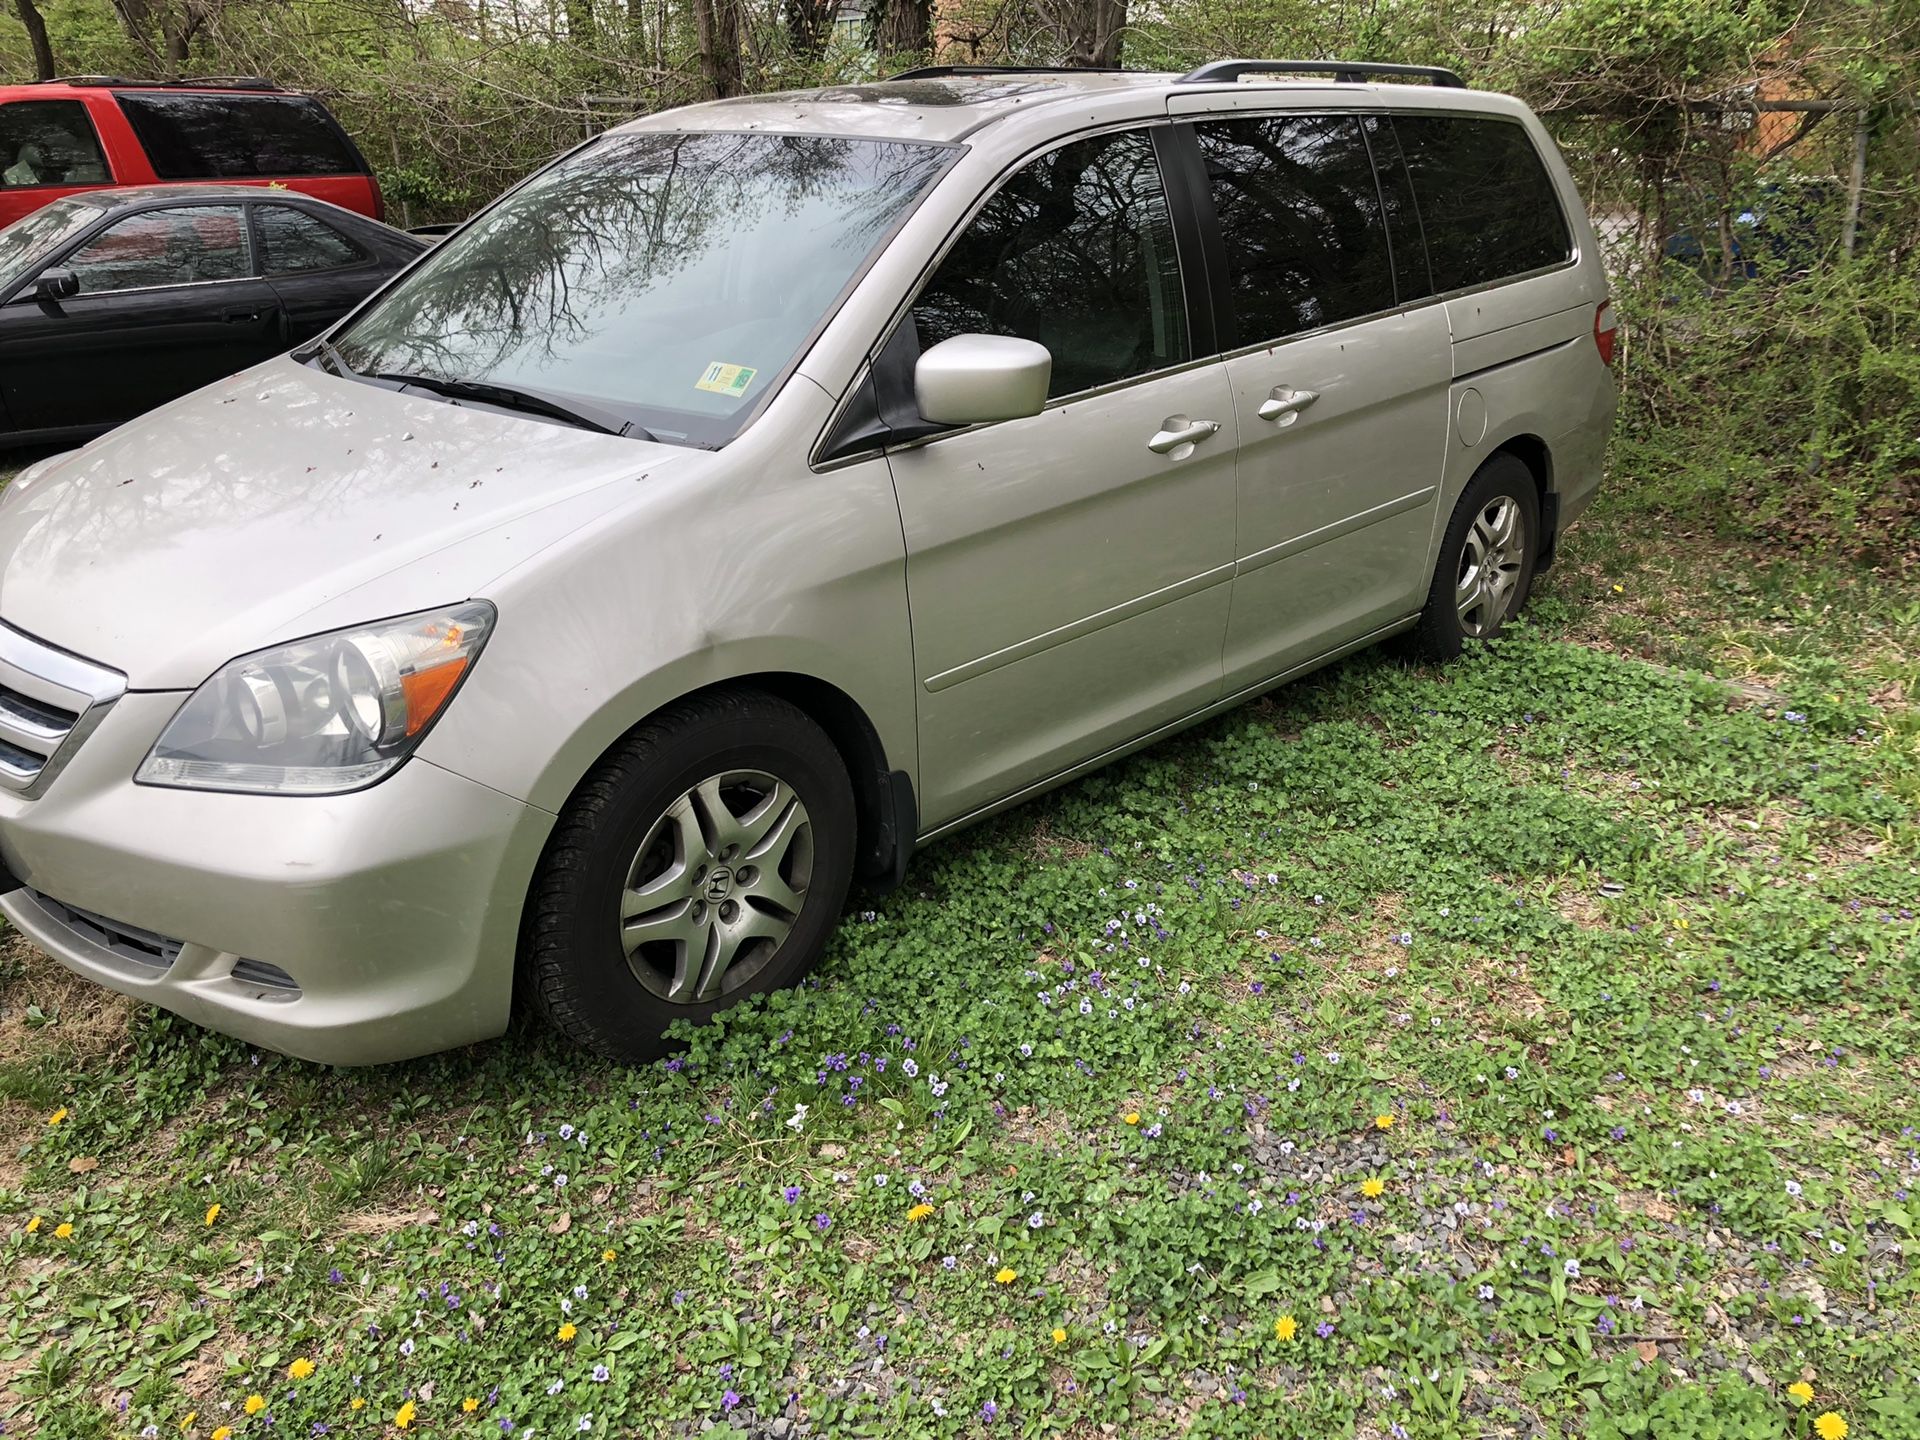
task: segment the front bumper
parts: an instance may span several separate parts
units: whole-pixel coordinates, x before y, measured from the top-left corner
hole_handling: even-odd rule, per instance
[[[102,985],[263,1047],[326,1064],[367,1064],[407,1058],[499,1035],[507,1025],[522,901],[553,816],[415,757],[370,790],[332,797],[230,795],[134,785],[133,771],[184,696],[133,692],[117,702],[38,800],[0,791],[0,856],[26,887],[0,898],[0,913],[62,964]]]

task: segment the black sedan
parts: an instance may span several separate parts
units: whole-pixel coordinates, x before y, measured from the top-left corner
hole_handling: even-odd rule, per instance
[[[329,326],[426,248],[426,242],[341,208],[290,191],[243,186],[165,187],[94,191],[55,201],[0,231],[0,446],[81,439],[302,342]]]

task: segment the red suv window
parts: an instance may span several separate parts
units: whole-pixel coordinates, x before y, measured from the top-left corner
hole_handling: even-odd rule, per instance
[[[16,101],[0,107],[0,185],[7,189],[108,183],[112,180],[92,123],[82,102],[73,100]]]
[[[115,95],[160,180],[173,181],[364,174],[364,162],[324,107],[302,96],[236,95],[121,91]]]

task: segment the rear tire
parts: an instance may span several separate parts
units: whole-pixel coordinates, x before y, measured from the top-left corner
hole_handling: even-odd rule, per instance
[[[1412,648],[1423,658],[1442,662],[1458,656],[1466,640],[1492,640],[1524,604],[1529,595],[1541,542],[1538,491],[1531,470],[1510,453],[1489,458],[1472,479],[1457,505],[1443,540],[1425,607],[1410,637]]]
[[[667,1051],[666,1029],[677,1019],[700,1023],[748,996],[794,983],[818,961],[837,923],[851,880],[857,833],[853,796],[844,764],[828,736],[797,706],[759,691],[721,691],[677,703],[627,735],[580,785],[556,825],[533,886],[522,966],[526,990],[542,1017],[572,1041],[609,1058],[642,1063]]]

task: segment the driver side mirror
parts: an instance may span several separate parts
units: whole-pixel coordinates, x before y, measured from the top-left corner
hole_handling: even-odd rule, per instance
[[[64,267],[52,267],[37,275],[31,292],[37,299],[53,301],[72,297],[80,292],[80,278],[71,270]]]
[[[1044,346],[1021,338],[974,333],[955,336],[922,352],[914,369],[914,394],[921,417],[941,425],[969,425],[1028,417],[1039,413],[1045,407],[1051,372],[1051,354]]]

